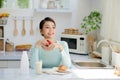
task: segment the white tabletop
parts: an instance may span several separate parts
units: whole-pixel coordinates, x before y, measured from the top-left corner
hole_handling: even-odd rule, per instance
[[[88,80],[88,79],[91,80],[101,80],[99,79],[106,80],[120,80],[120,77],[115,75],[114,72],[116,70],[112,69],[97,69],[81,68],[77,68],[73,65],[72,69],[70,69],[71,73],[63,74],[64,75],[56,74],[48,74],[44,73],[39,75],[35,74],[35,71],[31,69],[30,70],[29,74],[22,74],[19,68],[0,68],[0,80],[85,80],[83,79]],[[97,59],[91,59],[89,56],[85,55],[79,55],[71,54],[72,57],[71,57],[73,61],[85,61],[83,60],[87,61],[86,60],[88,61],[93,60],[97,61]],[[11,54],[10,57],[8,53],[7,57],[8,56],[7,58],[3,58],[3,56],[0,57],[1,58],[6,59],[10,58],[8,59],[11,59]],[[19,58],[16,58],[21,56],[19,54],[19,56],[15,54],[13,54],[16,60],[17,59]],[[47,70],[49,70],[48,68]]]
[[[29,74],[27,74],[21,73],[20,69],[17,69],[13,68],[15,69],[5,68],[7,69],[0,69],[0,80],[94,80],[92,79],[97,80],[101,79],[106,80],[120,80],[120,77],[115,75],[114,74],[114,69],[85,69],[87,68],[80,69],[74,68],[70,69],[70,73],[62,74],[48,74],[44,73],[40,74],[39,75],[35,73],[35,71],[30,69],[30,70]],[[49,70],[51,69],[47,69],[45,70]]]
[[[34,70],[30,69],[30,70],[29,74],[21,73],[20,69],[14,69],[16,68],[13,69],[8,68],[4,69],[0,69],[0,80],[65,80],[71,78],[77,78],[72,72],[63,74],[47,74],[49,73],[36,74]],[[44,71],[51,70],[49,69],[45,69]]]

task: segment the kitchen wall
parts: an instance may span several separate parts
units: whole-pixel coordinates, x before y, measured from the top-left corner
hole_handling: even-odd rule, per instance
[[[92,5],[91,10],[97,10],[101,12],[102,14],[103,12],[103,11],[105,0],[91,0],[91,7]],[[101,27],[99,31],[98,29],[96,34],[97,38],[98,41],[104,38],[100,35]],[[102,26],[102,25],[101,24],[101,26]]]
[[[105,39],[109,39],[111,41],[116,42],[120,44],[120,34],[119,36],[120,32],[120,28],[119,30],[120,26],[119,28],[120,24],[120,14],[119,16],[120,12],[120,8],[119,10],[120,4],[120,0],[112,0],[108,1],[110,0],[105,0],[105,6],[103,7],[105,7],[103,11],[103,19],[102,23],[103,21],[102,25],[101,34],[104,38]]]
[[[96,9],[102,12],[103,10],[104,0],[91,0],[91,7],[92,5],[91,9],[93,10],[97,10]]]
[[[73,11],[72,25],[77,26],[80,30],[81,31],[83,30],[81,29],[80,28],[80,24],[82,21],[83,17],[87,15],[92,11],[97,10],[101,12],[102,14],[103,12],[103,10],[105,1],[103,0],[77,0],[79,1],[75,3],[74,1],[71,3],[78,4],[72,8],[76,9]],[[94,33],[93,31],[93,35],[97,36],[97,39],[98,41],[102,39],[102,38],[100,34],[100,30],[97,30],[97,33]]]
[[[26,35],[24,36],[21,35],[22,27],[22,18],[23,18],[22,16],[18,16],[17,19],[17,27],[19,34],[18,32],[18,36],[14,37],[16,36],[13,36],[14,23],[13,18],[13,17],[10,18],[8,22],[7,26],[5,26],[5,37],[8,38],[16,44],[14,45],[18,44],[22,44],[27,43],[33,44],[42,37],[39,32],[39,24],[42,19],[48,16],[52,17],[56,22],[57,26],[57,30],[56,39],[60,40],[59,39],[60,37],[59,38],[60,34],[64,31],[64,28],[67,28],[71,26],[71,18],[72,14],[70,13],[58,13],[50,12],[52,13],[41,12],[43,13],[38,12],[34,12],[33,16],[34,22],[33,26],[34,28],[35,33],[32,37],[29,33],[30,29],[30,20],[31,16],[27,16],[23,17],[25,18],[25,23]]]
[[[71,4],[72,14],[73,14],[72,17],[72,26],[74,27],[78,27],[80,30],[80,23],[81,23],[84,16],[88,15],[90,11],[92,6],[91,5],[91,1],[89,0],[71,0],[72,6]]]
[[[90,11],[96,8],[97,9],[99,9],[101,6],[101,0],[71,0],[70,9],[71,7],[72,13],[61,13],[53,12],[49,13],[43,12],[33,12],[33,10],[20,10],[14,11],[16,10],[10,10],[11,16],[8,21],[8,23],[5,27],[5,37],[8,38],[16,44],[14,45],[19,44],[23,44],[28,43],[33,44],[42,37],[39,32],[38,26],[39,28],[39,23],[44,17],[49,16],[53,18],[56,22],[57,26],[57,34],[56,39],[60,40],[60,35],[64,30],[66,28],[72,27],[76,27],[80,29],[81,31],[80,27],[80,23],[81,23],[84,16],[88,15]],[[12,16],[18,16],[17,28],[19,32],[17,37],[13,36],[14,23],[13,21],[14,17]],[[29,33],[30,27],[30,21],[31,15],[33,16],[34,20],[34,25],[33,23],[34,27],[35,33],[32,37]],[[21,16],[25,16],[26,21],[25,28],[26,28],[26,32],[27,32],[25,36],[23,36],[21,35],[22,25],[22,20]]]

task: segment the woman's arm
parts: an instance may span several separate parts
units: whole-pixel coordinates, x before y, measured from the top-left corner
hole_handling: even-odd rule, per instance
[[[68,67],[69,69],[71,66],[72,65],[70,56],[69,51],[68,44],[64,41],[60,42],[62,43],[62,47],[59,47],[60,50],[62,55],[62,64]]]
[[[45,39],[41,39],[37,41],[35,45],[35,48],[38,48],[40,46],[45,46],[47,42],[47,40]]]
[[[34,69],[35,67],[35,62],[39,60],[39,55],[38,54],[39,48],[35,48],[34,45],[31,49],[30,62],[30,67]]]

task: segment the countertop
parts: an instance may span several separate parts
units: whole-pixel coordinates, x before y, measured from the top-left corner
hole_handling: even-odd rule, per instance
[[[8,68],[2,69],[1,67],[0,72],[0,80],[120,80],[120,77],[119,77],[115,75],[114,74],[114,69],[84,69],[86,68],[82,69],[72,68],[68,71],[70,71],[70,73],[60,74],[48,74],[44,73],[37,75],[39,74],[36,74],[34,70],[30,69],[30,70],[29,74],[27,74],[21,73],[21,70],[19,68],[15,69],[17,68],[12,69],[14,68]],[[47,70],[49,70],[48,68]]]
[[[0,53],[0,60],[20,60],[22,55],[22,51],[16,51],[18,52],[15,51],[13,52],[8,52]],[[30,56],[30,52],[26,52],[28,53],[28,56]]]
[[[22,52],[21,51],[15,52],[17,51],[13,52],[10,52],[0,53],[0,60],[20,60],[21,58]],[[87,54],[83,55],[71,53],[70,52],[71,60],[76,61],[78,61],[81,60],[79,61],[84,60],[88,60],[86,61],[91,60],[97,60],[99,59],[94,59],[89,57]],[[28,52],[28,56],[30,56],[30,52]]]
[[[93,68],[94,69],[88,68],[77,68],[74,64],[70,70],[70,73],[62,75],[49,74],[45,74],[45,73],[39,75],[35,74],[35,71],[31,69],[30,68],[30,73],[27,75],[22,75],[20,72],[20,68],[0,68],[0,80],[8,80],[12,79],[13,80],[120,80],[120,77],[114,74],[114,71],[116,71],[112,68],[105,69],[101,68],[97,69]],[[100,61],[100,59],[92,58],[87,55],[74,54],[70,54],[71,58],[73,62],[80,61]],[[20,53],[9,53],[5,54],[7,55],[5,58],[5,55],[1,55],[0,53],[0,60],[4,60],[8,59],[13,60],[20,60],[21,55],[21,51]]]

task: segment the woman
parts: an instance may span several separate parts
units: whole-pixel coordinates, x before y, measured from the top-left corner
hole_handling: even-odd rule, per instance
[[[41,21],[39,26],[40,32],[43,37],[43,39],[41,39],[38,41],[37,42],[35,45],[36,46],[33,46],[31,50],[32,52],[30,59],[30,66],[31,68],[35,68],[35,62],[41,60],[42,60],[43,64],[43,68],[47,68],[58,67],[60,65],[64,65],[68,67],[69,69],[71,66],[71,62],[69,52],[68,46],[66,42],[64,41],[57,41],[54,39],[56,32],[56,25],[55,21],[51,18],[49,17],[47,17]]]

